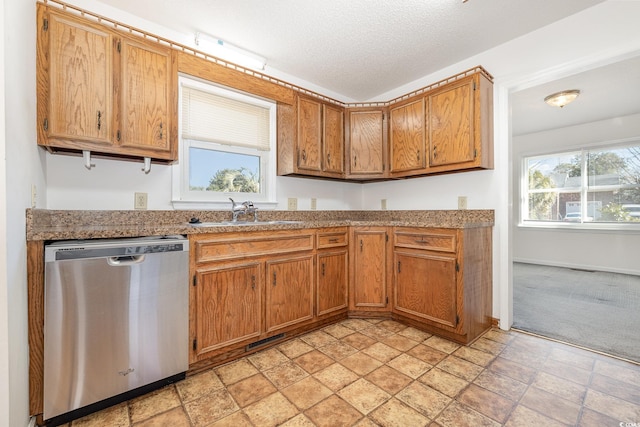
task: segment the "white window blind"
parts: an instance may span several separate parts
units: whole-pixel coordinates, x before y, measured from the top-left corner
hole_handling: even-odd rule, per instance
[[[265,151],[270,151],[270,112],[269,108],[208,92],[183,85],[182,104],[182,138],[205,141],[228,145],[254,148]]]

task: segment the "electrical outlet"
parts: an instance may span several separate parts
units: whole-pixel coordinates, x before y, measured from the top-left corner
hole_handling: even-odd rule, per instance
[[[315,198],[311,198],[310,205],[310,209],[312,210],[316,210],[317,208],[317,199]]]
[[[387,199],[381,199],[381,210],[387,210]]]
[[[293,211],[297,210],[297,198],[288,198],[288,210],[292,210]]]
[[[135,194],[134,192],[134,209],[139,210],[146,210],[147,208],[147,193],[136,192]]]
[[[32,184],[31,193],[31,206],[32,208],[36,208],[37,196],[37,188],[35,184]]]
[[[467,197],[465,196],[458,196],[458,209],[463,210],[467,209]]]

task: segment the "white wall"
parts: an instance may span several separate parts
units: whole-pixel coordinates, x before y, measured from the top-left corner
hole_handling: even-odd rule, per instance
[[[610,271],[632,274],[640,274],[640,266],[636,249],[640,246],[640,231],[590,230],[581,230],[562,228],[545,229],[521,226],[515,221],[513,229],[513,260],[550,265]],[[553,130],[513,137],[513,153],[514,157],[513,180],[518,183],[521,177],[522,157],[528,155],[544,154],[562,149],[568,149],[604,145],[634,138],[640,138],[640,113],[628,116],[621,117]],[[518,202],[521,198],[520,188],[517,184],[514,188],[514,200]],[[520,203],[516,202],[514,206],[514,215],[517,220],[520,216]]]
[[[326,206],[364,206],[377,209],[381,193],[390,201],[390,208],[417,207],[424,209],[455,207],[457,195],[468,195],[470,208],[492,208],[496,210],[496,225],[494,235],[494,315],[501,318],[501,327],[509,327],[510,291],[510,248],[511,176],[508,95],[510,91],[556,78],[568,69],[578,68],[640,48],[640,29],[636,23],[640,12],[640,2],[614,0],[605,2],[571,17],[411,83],[379,98],[389,99],[479,64],[486,68],[495,76],[495,165],[495,170],[365,185],[293,179],[288,177],[279,196],[310,197],[317,192],[319,208],[323,208],[322,198],[327,198]],[[46,159],[35,143],[35,2],[20,0],[4,0],[4,54],[6,122],[6,174],[8,186],[6,193],[6,243],[11,250],[0,254],[7,267],[6,276],[0,277],[0,288],[6,283],[6,295],[0,290],[0,345],[5,334],[9,345],[0,347],[0,376],[9,371],[8,393],[0,384],[0,398],[9,403],[0,404],[0,426],[26,426],[28,413],[27,334],[24,232],[24,208],[30,205],[30,185],[35,182],[39,189],[38,207],[59,206],[66,198],[74,200],[86,198],[96,190],[115,195],[117,208],[131,204],[132,188],[149,189],[150,207],[155,207],[156,200],[164,199],[165,189],[159,190],[141,176],[125,185],[118,175],[137,176],[138,163],[117,162],[118,166],[110,166],[100,178],[88,181],[81,166],[74,172],[64,171],[67,160]],[[105,12],[97,2],[84,0],[85,8],[127,22],[134,22]],[[51,180],[50,201],[46,200],[44,175],[50,165],[46,179]],[[92,199],[88,208],[103,209],[101,202]],[[416,203],[416,194],[428,193],[427,197]],[[57,180],[58,173],[72,175]],[[97,168],[108,168],[97,159]],[[0,221],[4,214],[0,204]],[[149,27],[150,32],[161,33]]]

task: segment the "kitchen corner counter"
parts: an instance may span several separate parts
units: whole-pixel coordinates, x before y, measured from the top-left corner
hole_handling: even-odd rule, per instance
[[[138,211],[122,210],[102,211],[26,209],[26,240],[32,241],[113,238],[186,234],[215,233],[235,231],[277,230],[346,226],[393,226],[455,228],[469,228],[494,226],[494,210],[406,210],[384,211],[259,211],[260,221],[298,221],[295,223],[275,224],[212,226],[194,226],[187,224],[191,218],[198,218],[203,222],[216,222],[229,221],[230,211],[176,211],[172,210],[152,211]]]

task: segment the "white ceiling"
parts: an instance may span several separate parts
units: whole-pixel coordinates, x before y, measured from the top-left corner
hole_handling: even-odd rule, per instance
[[[514,93],[511,97],[512,117],[512,134],[519,135],[564,127],[633,114],[640,113],[640,56],[593,69]],[[552,107],[543,102],[547,95],[568,89],[578,89],[582,92],[575,101],[562,108]]]
[[[486,50],[599,3],[604,0],[469,0],[465,3],[461,0],[220,0],[100,0],[104,3],[181,33],[192,34],[198,31],[210,34],[267,58],[267,75],[270,67],[344,96],[344,101],[375,101],[377,96]]]

